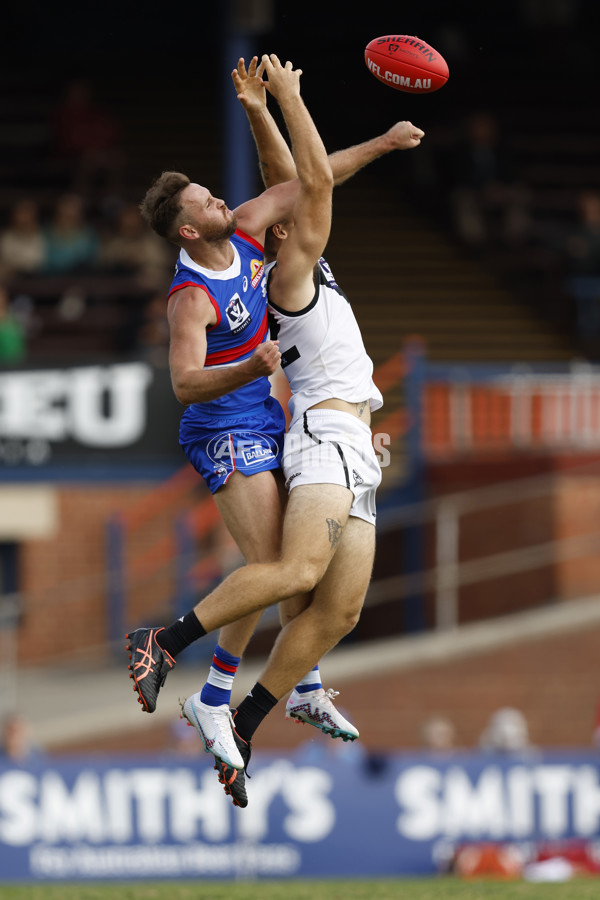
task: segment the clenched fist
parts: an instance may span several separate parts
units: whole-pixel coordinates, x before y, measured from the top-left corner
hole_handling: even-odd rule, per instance
[[[273,374],[280,364],[281,356],[278,345],[278,341],[269,340],[259,345],[247,362],[251,370],[256,378]]]
[[[392,143],[392,149],[411,149],[419,145],[421,140],[424,136],[424,132],[419,128],[408,121],[401,121],[392,126],[387,133],[387,137]]]

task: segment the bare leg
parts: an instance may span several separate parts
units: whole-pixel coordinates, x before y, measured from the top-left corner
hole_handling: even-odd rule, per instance
[[[266,668],[258,680],[275,698],[280,699],[295,686],[298,680],[348,633],[357,624],[371,576],[375,547],[375,528],[364,520],[352,517],[347,522],[342,540],[323,578],[315,590],[312,604],[282,630],[272,650]]]
[[[324,575],[339,544],[352,502],[352,494],[347,488],[334,485],[303,485],[294,489],[289,500],[284,522],[281,558],[277,562],[252,564],[241,568],[233,573],[195,607],[195,612],[204,629],[209,632],[280,601],[311,591]]]
[[[214,499],[225,524],[238,546],[247,563],[262,563],[276,560],[280,553],[283,522],[283,513],[277,481],[272,470],[247,477],[235,471],[227,483],[215,493]],[[234,656],[242,656],[263,611],[259,610],[222,628],[218,640],[220,646]]]

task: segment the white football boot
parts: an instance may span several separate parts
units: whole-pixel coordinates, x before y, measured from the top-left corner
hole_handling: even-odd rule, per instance
[[[329,689],[320,688],[313,691],[300,693],[294,688],[286,705],[286,718],[313,725],[333,738],[341,737],[343,741],[352,741],[359,737],[359,731],[341,715],[332,702],[339,692]]]
[[[239,770],[244,770],[244,761],[236,744],[233,732],[232,715],[228,705],[210,706],[202,702],[200,698],[202,693],[198,692],[180,703],[183,717],[197,730],[201,738],[205,751],[212,754],[232,768]]]

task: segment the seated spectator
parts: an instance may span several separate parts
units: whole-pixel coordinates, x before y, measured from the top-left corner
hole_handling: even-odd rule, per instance
[[[39,751],[32,739],[29,723],[21,716],[15,713],[8,716],[3,722],[0,745],[0,763],[24,764],[39,756]]]
[[[164,282],[174,266],[175,258],[169,254],[168,247],[144,222],[138,207],[135,203],[127,203],[122,208],[118,217],[116,229],[102,242],[100,263],[108,271],[117,274],[125,274],[134,276],[143,288],[153,289]]]
[[[437,752],[447,752],[455,750],[455,728],[451,720],[444,716],[440,715],[432,715],[425,720],[422,726],[421,732],[422,744],[424,748]]]
[[[483,750],[501,753],[515,753],[532,750],[527,720],[521,711],[512,707],[502,707],[494,712],[480,737],[479,744]]]
[[[168,368],[169,346],[169,326],[167,316],[166,291],[155,294],[143,308],[135,340],[136,350],[142,357],[155,366],[161,368]]]
[[[21,275],[34,274],[40,270],[43,264],[45,252],[45,246],[43,233],[39,219],[39,211],[37,203],[33,200],[28,198],[23,198],[15,203],[12,209],[9,225],[0,235],[0,277],[7,277],[13,274]]]
[[[565,288],[577,305],[577,327],[581,338],[594,338],[600,335],[600,191],[585,190],[578,197],[578,221],[566,235],[564,251],[565,271]]]
[[[64,92],[53,112],[51,126],[56,157],[64,166],[66,177],[65,188],[87,194],[98,188],[109,194],[120,194],[123,165],[123,156],[119,123],[110,111],[104,108],[94,100],[92,88],[88,81],[82,78],[70,81],[65,87]]]
[[[61,274],[93,270],[98,261],[99,243],[96,231],[85,219],[83,201],[79,195],[70,193],[62,196],[58,199],[53,217],[45,231],[45,248],[44,271],[48,274]]]
[[[26,336],[24,327],[18,318],[11,309],[9,294],[5,288],[0,285],[0,366],[17,364],[25,358],[26,352]]]
[[[466,120],[463,136],[455,146],[448,173],[451,185],[450,202],[455,227],[460,238],[469,246],[481,248],[488,247],[498,240],[508,247],[522,244],[528,237],[531,225],[530,216],[530,193],[526,186],[520,181],[512,155],[502,139],[497,120],[487,112],[473,114]]]

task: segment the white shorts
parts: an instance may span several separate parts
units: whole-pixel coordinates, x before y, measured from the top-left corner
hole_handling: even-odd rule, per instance
[[[350,516],[358,517],[374,525],[376,517],[375,495],[382,478],[380,465],[372,445],[372,433],[370,427],[349,413],[327,409],[316,409],[307,411],[293,421],[285,437],[282,465],[288,491],[300,485],[319,484],[333,484],[347,487],[354,495]]]

